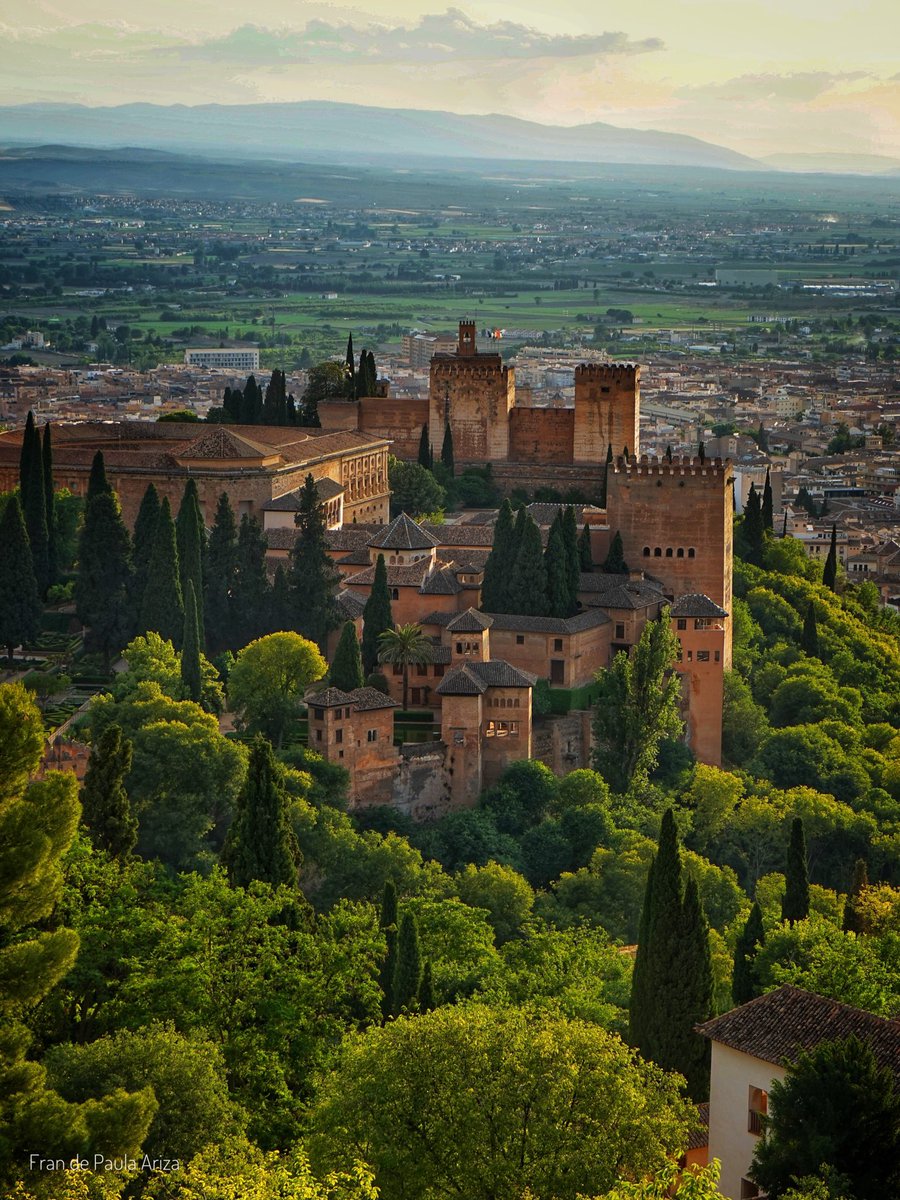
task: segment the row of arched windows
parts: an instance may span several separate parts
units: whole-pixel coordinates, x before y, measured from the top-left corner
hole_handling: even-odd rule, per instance
[[[685,558],[694,559],[696,553],[695,548],[691,547],[686,550],[682,547],[675,548],[669,547],[664,550],[659,547],[652,549],[648,546],[643,547],[643,557]]]

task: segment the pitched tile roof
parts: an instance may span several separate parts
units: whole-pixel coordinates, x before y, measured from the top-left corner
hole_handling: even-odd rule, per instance
[[[335,687],[330,687],[318,693],[307,693],[306,700],[308,706],[323,708],[351,705],[359,711],[372,710],[398,706],[396,701],[374,688],[364,687],[345,692]]]
[[[900,1078],[900,1018],[885,1019],[851,1006],[789,985],[785,985],[698,1026],[697,1031],[713,1040],[773,1064],[793,1063],[801,1051],[810,1051],[823,1042],[841,1039],[853,1035],[868,1043],[877,1062],[888,1067]]]
[[[599,608],[590,608],[568,618],[560,618],[507,614],[490,614],[496,631],[531,632],[566,635],[580,632],[609,623],[609,617]]]
[[[704,1102],[697,1105],[697,1109],[700,1125],[692,1130],[689,1135],[687,1150],[693,1150],[708,1146],[709,1138],[709,1114],[710,1106],[708,1102]]]
[[[447,625],[447,629],[453,632],[480,632],[491,627],[494,623],[492,618],[481,613],[474,608],[471,607],[464,612],[452,618]]]
[[[590,597],[587,603],[604,608],[634,610],[647,607],[655,603],[663,603],[665,598],[662,588],[658,583],[649,579],[633,579],[623,574],[606,574],[596,572],[580,574],[579,593],[584,593]]]
[[[491,660],[487,662],[467,662],[449,672],[435,690],[440,695],[481,695],[491,687],[529,688],[533,686],[537,677],[528,672],[520,671],[504,660]]]
[[[450,567],[439,566],[429,572],[424,579],[420,588],[420,593],[424,595],[438,595],[442,594],[453,595],[463,591],[463,585]]]
[[[436,525],[428,523],[424,523],[419,527],[434,537],[439,546],[454,547],[468,547],[490,549],[493,543],[493,527],[489,525],[462,525],[456,524]]]
[[[300,488],[293,491],[267,501],[262,506],[262,511],[300,511],[301,495]],[[327,478],[316,479],[316,491],[319,502],[330,500],[344,492],[343,486],[335,481]]]
[[[172,453],[176,458],[189,460],[248,459],[257,459],[278,454],[278,448],[261,444],[256,440],[220,425],[206,430],[199,436],[184,444],[172,448]]]
[[[365,606],[365,600],[355,592],[344,590],[337,595],[336,602],[338,610],[345,620],[354,620],[362,616]]]
[[[729,613],[704,594],[692,593],[679,597],[671,607],[670,615],[674,617],[697,617],[701,618],[726,617]]]
[[[438,545],[438,540],[419,526],[404,511],[383,530],[370,539],[368,545],[374,548],[397,550],[432,549]]]

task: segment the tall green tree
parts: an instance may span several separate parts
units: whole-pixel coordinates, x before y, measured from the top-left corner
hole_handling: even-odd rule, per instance
[[[453,437],[450,421],[446,421],[441,451],[441,461],[451,477],[454,475],[455,471]]]
[[[761,909],[758,903],[754,902],[743,928],[737,939],[734,954],[731,992],[735,1006],[746,1003],[760,994],[760,988],[754,970],[755,960],[760,947],[766,942]]]
[[[745,508],[742,528],[746,561],[756,566],[761,566],[763,561],[764,529],[760,500],[754,484],[751,483]]]
[[[132,742],[125,737],[119,725],[111,724],[101,733],[92,746],[81,794],[82,816],[93,842],[116,858],[127,859],[137,842],[138,823],[125,787],[125,780],[132,767]]]
[[[279,767],[270,743],[258,734],[251,745],[246,782],[238,798],[234,819],[227,834],[222,854],[222,861],[232,885],[245,888],[256,879],[274,885],[284,884],[296,889],[302,856],[290,819],[290,800],[279,780]]]
[[[237,525],[227,492],[223,492],[219,498],[208,545],[206,573],[204,591],[205,628],[208,647],[212,650],[219,651],[232,645],[233,595],[237,580],[238,561],[237,546]]]
[[[155,1110],[152,1090],[130,1095],[120,1091],[86,1105],[69,1104],[49,1088],[45,1067],[27,1057],[33,1035],[27,1025],[30,1012],[72,968],[78,952],[78,935],[52,919],[63,885],[62,862],[76,834],[80,812],[75,775],[54,771],[38,782],[27,783],[38,767],[45,746],[41,716],[22,684],[1,684],[0,689],[0,845],[8,849],[0,857],[0,1111],[0,1189],[8,1195],[36,1145],[42,1156],[65,1158],[102,1147],[104,1153],[135,1153],[145,1137]]]
[[[823,585],[828,588],[833,592],[836,590],[837,564],[837,548],[836,525],[832,524],[830,544],[823,570]]]
[[[569,505],[563,510],[562,521],[562,532],[566,555],[568,588],[569,596],[569,615],[573,615],[577,610],[578,603],[577,598],[580,585],[580,576],[581,572],[578,528],[573,506]]]
[[[661,740],[679,736],[684,726],[679,710],[681,680],[671,669],[677,655],[678,642],[670,627],[668,608],[664,608],[657,621],[648,621],[631,655],[619,651],[610,667],[598,674],[599,689],[593,724],[595,747],[593,752],[594,768],[606,779],[613,791],[623,793],[646,784],[650,772],[657,764]]]
[[[326,549],[326,525],[323,505],[319,501],[314,478],[309,473],[301,490],[299,508],[295,518],[298,534],[291,556],[291,584],[295,599],[296,629],[304,636],[316,642],[324,652],[328,634],[340,624],[335,597],[340,577]]]
[[[385,1017],[391,1016],[394,1011],[394,987],[397,965],[398,909],[397,889],[393,880],[389,878],[385,881],[379,916],[379,927],[385,936],[386,944],[386,953],[381,965],[379,981],[382,989],[382,1010]]]
[[[49,422],[44,427],[42,447],[42,476],[45,499],[45,509],[48,537],[47,548],[48,570],[48,586],[56,582],[59,573],[57,537],[56,502],[53,475],[53,457],[51,437],[51,426]]]
[[[607,574],[623,574],[628,572],[628,567],[625,561],[623,543],[620,533],[617,529],[612,541],[606,558],[603,564],[603,571]]]
[[[547,581],[547,595],[546,614],[552,617],[563,618],[570,616],[571,598],[569,584],[567,559],[561,520],[558,515],[551,528],[544,557]]]
[[[579,562],[580,571],[586,573],[591,573],[594,569],[592,550],[590,529],[587,523],[585,523],[578,540]]]
[[[409,671],[411,666],[431,663],[434,658],[434,649],[430,640],[418,624],[410,623],[386,630],[379,636],[379,662],[402,667],[403,683],[403,709],[408,710]]]
[[[96,495],[102,492],[112,492],[112,488],[107,479],[103,452],[98,450],[94,456],[89,476],[86,498],[87,503]]]
[[[785,878],[785,892],[782,902],[782,921],[793,926],[795,922],[806,919],[809,914],[810,898],[807,857],[803,820],[799,817],[792,819]]]
[[[362,659],[366,676],[374,671],[378,663],[379,641],[382,634],[393,627],[393,621],[384,555],[379,553],[376,560],[373,583],[363,611]]]
[[[260,522],[250,514],[244,513],[241,518],[235,552],[236,566],[231,597],[232,644],[237,648],[264,634],[269,625],[270,593],[266,564],[267,543]]]
[[[773,504],[773,495],[770,476],[770,471],[767,467],[765,479],[761,507],[761,518],[764,531],[772,532],[774,527]]]
[[[188,578],[184,606],[184,622],[180,668],[181,677],[190,699],[197,703],[201,703],[203,687],[201,660],[201,648],[197,599],[193,581]]]
[[[75,584],[75,603],[78,617],[88,628],[86,643],[90,648],[101,653],[107,666],[112,655],[123,648],[131,635],[133,611],[131,591],[133,575],[132,571],[130,538],[122,518],[117,497],[111,491],[100,489],[87,503],[78,549],[78,569]]]
[[[166,496],[161,503],[148,571],[148,577],[139,612],[138,633],[155,631],[178,647],[181,643],[184,624],[184,603],[180,580],[176,533],[168,498]]]
[[[347,371],[351,380],[355,380],[356,366],[352,336],[352,332],[349,332],[345,356],[345,360]]]
[[[51,582],[46,497],[41,440],[39,432],[34,428],[28,441],[28,461],[25,465],[24,480],[21,496],[22,508],[31,551],[32,562],[39,593],[43,598]]]
[[[8,499],[0,519],[0,620],[0,645],[5,647],[11,665],[15,647],[34,640],[38,637],[41,613],[41,605],[33,569],[30,547],[18,495],[14,493]]]
[[[155,485],[151,482],[144,492],[135,522],[133,534],[133,549],[134,591],[139,603],[146,587],[151,556],[159,517],[160,505],[159,495]]]
[[[814,604],[811,600],[807,607],[801,638],[801,646],[805,653],[813,657],[819,657],[819,646],[816,615]]]
[[[28,489],[29,475],[34,465],[34,439],[39,437],[36,428],[33,410],[28,411],[20,449],[19,464],[19,487],[20,497],[24,497]]]
[[[204,562],[206,555],[206,532],[196,482],[191,477],[186,484],[176,522],[176,536],[178,552],[179,576],[183,596],[186,600],[188,582],[193,583],[194,591],[199,601],[204,596]],[[198,627],[201,647],[205,645],[205,637],[202,607],[198,605]]]
[[[750,1176],[771,1200],[785,1198],[801,1176],[821,1179],[827,1169],[843,1179],[847,1194],[861,1200],[873,1200],[900,1195],[900,1091],[894,1073],[886,1066],[879,1067],[869,1044],[853,1036],[842,1040],[822,1043],[812,1051],[800,1053],[783,1081],[774,1081],[769,1089],[767,1130],[758,1142]]]
[[[499,510],[498,518],[494,528],[492,548],[485,565],[481,596],[481,607],[485,612],[507,613],[508,588],[515,560],[515,537],[513,512],[509,500],[505,498]]]
[[[346,692],[362,687],[364,683],[363,664],[355,625],[353,621],[347,621],[344,625],[330,670],[331,685]]]
[[[229,705],[238,715],[243,726],[254,732],[261,732],[280,748],[284,736],[298,719],[305,690],[325,674],[326,664],[314,643],[291,631],[281,631],[256,639],[240,651],[229,675]]]
[[[866,925],[859,908],[859,901],[864,891],[869,885],[867,866],[864,859],[856,859],[852,882],[846,897],[842,925],[843,931],[858,934],[867,932]]]
[[[393,992],[394,1011],[396,1015],[414,1010],[417,1006],[422,979],[422,965],[418,925],[415,916],[409,912],[404,912],[400,922],[397,944],[397,958]]]
[[[521,543],[518,548],[510,579],[508,598],[508,611],[518,615],[547,616],[548,602],[548,581],[540,531],[534,519],[529,514],[524,525]]]
[[[432,464],[432,458],[430,446],[429,429],[427,422],[422,427],[419,444],[418,455],[418,464],[426,469],[430,469]]]
[[[262,410],[263,395],[253,373],[248,378],[239,401],[239,419],[242,424],[254,425],[259,424]]]
[[[708,1093],[708,1043],[694,1032],[695,1025],[709,1018],[712,1008],[712,974],[707,925],[696,884],[692,878],[685,887],[677,831],[671,808],[663,815],[657,853],[652,863],[646,887],[633,975],[629,1017],[630,1039],[643,1056],[668,1070],[676,1070],[685,1075],[692,1098],[701,1099]]]

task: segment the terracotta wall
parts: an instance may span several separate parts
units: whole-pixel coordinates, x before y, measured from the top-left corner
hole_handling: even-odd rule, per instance
[[[571,464],[573,460],[573,442],[575,414],[573,409],[560,409],[515,407],[510,414],[510,432],[509,451],[510,459],[516,462],[548,464],[554,463]]]

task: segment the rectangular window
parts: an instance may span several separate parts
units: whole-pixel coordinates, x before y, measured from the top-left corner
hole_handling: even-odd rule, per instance
[[[698,662],[708,662],[710,657],[709,650],[698,650],[696,657]]]
[[[717,663],[721,662],[720,661],[720,651],[716,650],[714,653],[714,661]]]
[[[525,641],[525,636],[519,633],[516,637],[516,645],[524,645]]]
[[[689,662],[693,661],[693,651],[688,649],[687,654],[687,661]]]
[[[317,728],[316,733],[316,741],[321,743],[322,739],[322,730]]]
[[[434,676],[439,678],[443,676],[445,672],[445,664],[433,664],[433,672]]]
[[[320,708],[313,708],[313,718],[318,721],[323,720],[324,716],[324,710]]]
[[[563,639],[559,638],[555,638],[554,641],[553,649],[555,653],[559,653],[563,651]]]
[[[342,744],[343,740],[343,728],[338,728],[335,733],[335,740],[336,744]]]
[[[677,621],[677,628],[679,631],[683,631],[687,629],[687,624],[686,619],[680,617]]]
[[[421,663],[416,665],[416,672],[417,676],[423,677],[427,676],[428,670],[427,664]]]
[[[766,1091],[751,1085],[749,1089],[748,1106],[748,1131],[755,1135],[759,1135],[763,1132],[764,1119],[767,1114],[768,1104],[768,1095]]]
[[[396,676],[402,676],[403,672],[403,668],[401,664],[393,664],[393,674]]]
[[[564,684],[565,680],[565,663],[561,660],[554,659],[550,661],[550,683],[560,685]]]
[[[618,641],[624,639],[625,635],[625,627],[624,623],[615,623],[615,637]]]
[[[411,702],[417,705],[422,703],[422,689],[417,687],[411,688]]]
[[[377,729],[371,729],[367,731],[367,742],[372,743],[378,741],[378,733]]]

